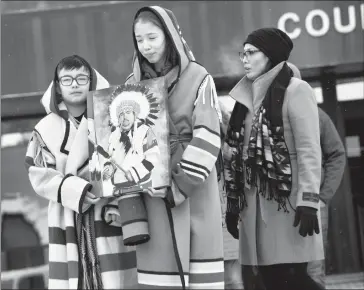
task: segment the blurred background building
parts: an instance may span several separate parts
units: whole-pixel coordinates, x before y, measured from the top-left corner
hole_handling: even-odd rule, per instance
[[[362,273],[364,268],[364,80],[364,3],[360,1],[149,1],[1,1],[1,102],[2,123],[1,128],[1,179],[2,205],[1,250],[2,288],[25,289],[46,287],[47,265],[47,202],[37,196],[31,188],[23,162],[29,135],[34,126],[45,113],[39,102],[41,96],[53,78],[54,69],[59,60],[67,55],[78,54],[84,57],[113,84],[122,84],[130,72],[133,52],[132,35],[132,23],[135,12],[142,6],[158,4],[174,11],[185,37],[197,60],[214,76],[218,92],[226,106],[231,107],[233,103],[226,94],[244,74],[238,54],[248,33],[260,27],[274,26],[286,31],[292,39],[295,47],[289,60],[301,69],[302,77],[314,87],[319,105],[327,112],[336,125],[346,147],[348,160],[346,172],[340,187],[330,206],[329,251],[327,259],[327,274],[343,274]]]

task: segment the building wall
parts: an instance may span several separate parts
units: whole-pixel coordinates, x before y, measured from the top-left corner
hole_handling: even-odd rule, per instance
[[[349,64],[363,68],[364,58],[363,51],[364,5],[359,1],[179,1],[125,1],[101,6],[95,5],[88,7],[56,9],[36,12],[3,14],[1,23],[2,27],[2,65],[7,68],[2,73],[2,95],[7,94],[43,91],[52,78],[54,67],[62,57],[76,53],[83,56],[115,85],[123,82],[131,70],[131,61],[133,53],[132,36],[132,24],[135,13],[141,6],[158,4],[170,9],[175,13],[185,37],[196,57],[214,77],[236,76],[243,74],[238,55],[243,41],[252,30],[266,26],[276,26],[286,30],[292,37],[295,45],[290,60],[303,70],[323,67]]]

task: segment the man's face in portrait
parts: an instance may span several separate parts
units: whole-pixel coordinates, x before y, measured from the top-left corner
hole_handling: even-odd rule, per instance
[[[125,131],[129,131],[133,125],[135,121],[135,114],[132,108],[126,108],[120,113],[119,118],[119,126],[121,130]]]

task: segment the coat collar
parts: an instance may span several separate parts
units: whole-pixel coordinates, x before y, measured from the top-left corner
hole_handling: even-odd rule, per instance
[[[238,102],[247,107],[251,112],[255,112],[259,107],[266,94],[267,90],[274,79],[278,74],[282,68],[285,62],[283,61],[264,74],[259,77],[253,82],[245,76],[242,78],[230,92],[229,95]]]
[[[88,161],[89,157],[88,142],[88,122],[87,118],[83,117],[77,129],[68,119],[67,123],[70,124],[69,127],[70,129],[65,148],[68,152],[68,156],[66,165],[65,172],[70,173],[76,175],[78,170],[85,166]]]
[[[59,151],[67,155],[68,155],[71,150],[73,146],[75,136],[77,135],[82,123],[85,122],[87,123],[87,116],[85,111],[85,113],[81,120],[80,124],[77,125],[73,119],[69,116],[67,110],[60,110],[61,114],[63,112],[67,115],[67,119],[65,121],[65,126],[66,126],[64,135],[62,143]],[[59,107],[61,108],[66,107],[65,106],[62,102]]]

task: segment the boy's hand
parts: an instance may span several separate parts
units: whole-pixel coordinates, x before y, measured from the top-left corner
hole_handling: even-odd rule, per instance
[[[101,199],[95,196],[95,195],[88,191],[85,196],[84,201],[85,204],[95,204]]]

